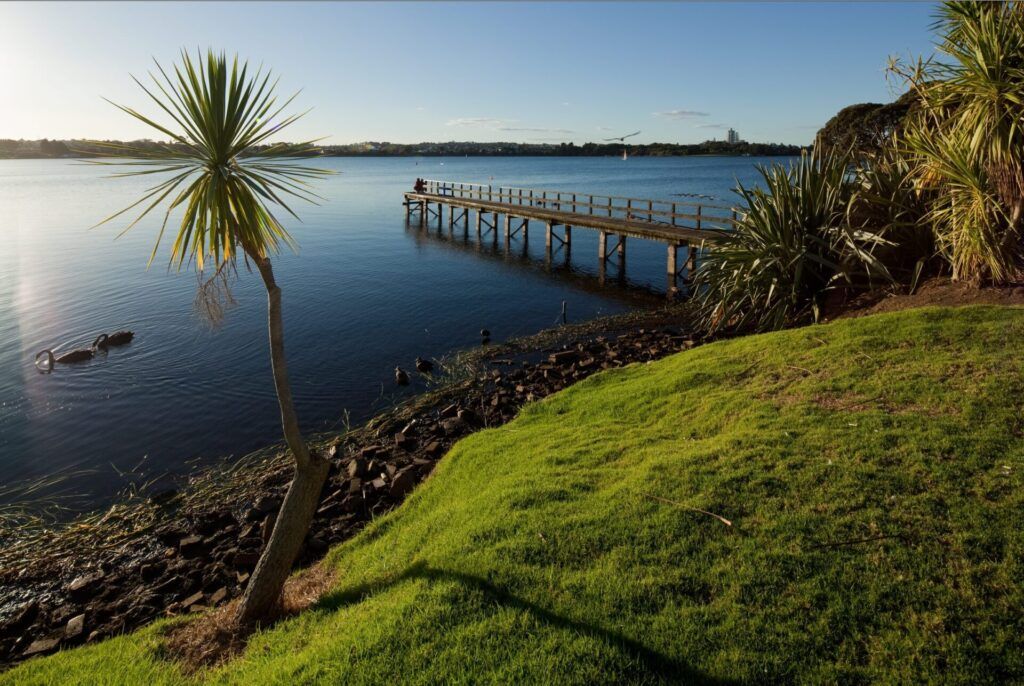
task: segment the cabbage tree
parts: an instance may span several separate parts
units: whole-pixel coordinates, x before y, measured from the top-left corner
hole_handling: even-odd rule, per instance
[[[127,168],[114,176],[148,176],[156,181],[138,201],[104,220],[102,224],[133,210],[139,212],[125,232],[159,207],[164,215],[149,262],[153,261],[168,224],[175,225],[170,266],[179,270],[189,268],[221,274],[236,267],[238,260],[258,271],[267,292],[270,354],[285,441],[294,461],[294,475],[269,540],[246,590],[236,618],[245,625],[267,617],[276,604],[311,523],[329,467],[328,457],[311,450],[301,435],[290,386],[285,352],[280,287],[275,279],[271,258],[284,246],[293,248],[295,243],[274,212],[293,213],[286,202],[296,200],[315,201],[308,182],[330,172],[298,163],[298,158],[314,153],[313,141],[297,144],[275,144],[268,141],[303,115],[284,113],[296,96],[278,103],[270,71],[256,70],[212,51],[193,59],[185,50],[170,74],[158,64],[150,87],[134,80],[159,109],[164,124],[129,107],[111,103],[169,139],[169,143],[146,147],[109,145],[109,154],[132,158],[98,162]]]

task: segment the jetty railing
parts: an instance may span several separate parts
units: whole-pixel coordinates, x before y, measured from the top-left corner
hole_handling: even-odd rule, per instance
[[[481,242],[484,231],[493,232],[494,242],[498,241],[499,215],[504,215],[504,236],[507,249],[515,236],[521,235],[525,246],[531,220],[545,225],[545,252],[549,264],[556,248],[563,251],[567,262],[571,249],[573,227],[598,231],[599,278],[604,282],[606,265],[611,261],[617,262],[621,278],[625,273],[627,237],[661,242],[667,246],[667,289],[670,297],[678,292],[680,278],[689,288],[700,255],[710,248],[737,221],[737,210],[729,206],[680,200],[662,200],[449,181],[423,180],[423,185],[405,195],[406,218],[409,222],[414,213],[418,214],[420,225],[425,227],[430,218],[435,218],[440,231],[443,209],[447,206],[449,233],[459,224],[468,238],[471,212],[475,212],[476,235]],[[680,250],[685,250],[685,259],[680,266]]]
[[[535,207],[628,220],[644,220],[649,222],[694,229],[728,229],[736,221],[737,211],[733,206],[685,201],[648,199],[620,196],[585,194],[555,190],[486,185],[478,183],[424,180],[425,193],[453,198],[493,202],[525,207]]]

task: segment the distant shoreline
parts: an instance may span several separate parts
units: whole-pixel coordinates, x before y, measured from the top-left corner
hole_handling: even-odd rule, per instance
[[[450,141],[441,143],[402,144],[382,142],[318,146],[310,157],[615,157],[621,157],[625,150],[630,157],[659,157],[714,156],[727,157],[797,156],[806,148],[802,146],[774,143],[708,141],[693,144],[659,143],[625,145],[621,143],[545,144],[499,142],[491,143]],[[124,142],[119,141],[59,140],[22,140],[0,139],[0,159],[82,159],[111,156],[111,145],[132,147],[142,150],[155,150],[178,145],[147,140]]]
[[[421,155],[405,154],[386,155],[358,154],[346,153],[348,154],[326,154],[308,158],[308,159],[327,158],[461,158],[465,157],[490,158],[496,157],[543,158],[557,158],[561,159],[576,158],[617,158],[617,155],[546,155],[532,154],[514,155],[492,154],[425,154]],[[709,153],[658,155],[652,155],[630,154],[629,158],[675,158],[690,157],[713,158],[738,157],[788,157],[799,156],[799,152],[792,153],[755,154],[727,153]],[[99,159],[99,155],[80,155],[46,156],[42,155],[8,156],[0,155],[0,160],[32,160],[36,159],[59,160],[78,160]]]

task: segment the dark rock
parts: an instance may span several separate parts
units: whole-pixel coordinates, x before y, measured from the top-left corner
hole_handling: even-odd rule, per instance
[[[408,492],[412,490],[418,481],[414,472],[411,468],[406,468],[396,474],[391,484],[390,495],[392,498],[399,499],[405,496]]]
[[[318,516],[326,518],[332,518],[341,513],[344,512],[344,508],[340,500],[325,504],[318,509],[316,513]]]
[[[409,443],[409,439],[404,432],[397,432],[395,435],[395,445],[399,448],[406,448]]]
[[[343,501],[342,506],[345,512],[356,513],[362,509],[364,501],[364,498],[361,489],[347,496]]]
[[[260,554],[251,552],[240,552],[235,555],[232,563],[234,567],[238,569],[251,570],[255,568],[260,558]]]
[[[64,636],[66,640],[73,641],[81,637],[84,631],[85,621],[85,614],[78,614],[70,619],[67,623],[65,629]]]
[[[104,575],[101,571],[96,574],[80,576],[74,579],[67,587],[67,592],[74,597],[82,597],[90,595],[96,592],[98,588],[99,582],[103,579]]]
[[[225,509],[213,512],[205,513],[198,518],[196,526],[196,531],[202,535],[207,536],[237,523],[231,513]]]
[[[155,534],[158,540],[165,545],[173,545],[188,533],[186,527],[179,523],[173,523],[161,527],[156,530]]]
[[[261,541],[265,544],[270,540],[276,520],[275,515],[268,514],[264,519],[261,526]]]
[[[454,403],[447,406],[440,411],[439,416],[442,418],[446,418],[454,416],[459,412],[458,404]]]
[[[64,636],[56,636],[54,637],[44,638],[33,641],[23,653],[23,657],[30,657],[34,655],[48,653],[55,650]]]
[[[475,412],[469,409],[460,409],[457,414],[457,418],[466,424],[475,425],[479,423],[479,419]]]
[[[162,594],[177,590],[183,585],[184,580],[181,576],[175,575],[163,581],[150,589],[154,593]]]
[[[32,600],[19,607],[12,616],[0,629],[0,636],[7,635],[11,635],[29,625],[39,616],[40,606],[37,600]]]
[[[566,350],[549,355],[549,361],[550,363],[562,366],[575,362],[579,357],[578,352],[573,350]]]
[[[436,441],[431,441],[425,448],[425,452],[430,455],[435,457],[440,455],[443,451],[443,446],[440,442]]]
[[[444,420],[441,425],[444,430],[446,435],[457,435],[463,432],[465,428],[465,422],[457,417],[456,418]]]
[[[213,592],[210,596],[208,602],[209,606],[215,606],[220,603],[227,598],[228,594],[227,588],[222,586]]]
[[[281,498],[270,496],[262,496],[254,503],[253,508],[261,514],[265,515],[276,512],[280,509],[282,502]]]
[[[201,555],[204,551],[204,544],[203,539],[199,536],[194,535],[181,539],[179,542],[178,548],[182,555],[186,557],[195,557]]]
[[[139,567],[139,574],[141,579],[145,582],[151,582],[160,576],[163,572],[166,566],[164,563],[157,561],[156,562],[144,563]]]
[[[365,475],[367,467],[367,461],[361,457],[351,459],[347,466],[347,473],[350,478],[361,477]]]
[[[203,592],[199,591],[181,601],[180,606],[184,608],[189,608],[192,606],[202,603],[205,596]]]
[[[262,548],[263,542],[261,538],[256,536],[244,538],[238,540],[238,547],[240,548],[252,550],[258,550]]]

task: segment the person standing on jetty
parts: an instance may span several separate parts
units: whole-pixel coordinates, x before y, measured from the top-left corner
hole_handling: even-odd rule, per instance
[[[423,193],[425,189],[425,181],[421,178],[417,178],[414,184],[414,192],[419,193]]]

